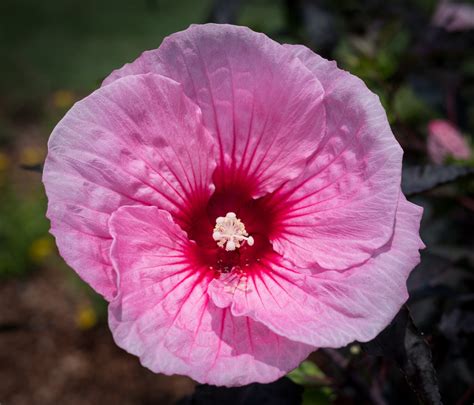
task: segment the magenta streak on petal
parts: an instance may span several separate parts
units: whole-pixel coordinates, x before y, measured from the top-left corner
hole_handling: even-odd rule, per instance
[[[277,254],[267,256],[250,271],[252,283],[243,290],[238,288],[228,289],[226,280],[232,280],[232,274],[226,278],[212,280],[208,289],[211,299],[220,306],[229,307],[234,316],[247,316],[263,323],[275,332],[296,341],[300,341],[318,347],[341,347],[354,340],[365,341],[370,340],[389,323],[407,297],[406,280],[411,270],[419,261],[419,249],[425,247],[415,231],[419,226],[421,210],[401,197],[398,207],[395,233],[389,245],[380,250],[377,254],[359,267],[354,267],[343,272],[333,271],[323,271],[314,276],[302,273],[289,262]]]
[[[304,47],[279,44],[244,27],[208,24],[170,35],[157,50],[146,52],[135,61],[112,73],[101,88],[73,107],[53,131],[43,179],[49,200],[48,215],[61,254],[80,276],[109,300],[109,323],[116,344],[140,358],[141,363],[155,372],[187,375],[201,383],[230,386],[271,382],[287,373],[317,347],[340,347],[355,340],[367,341],[383,330],[407,298],[406,279],[418,260],[422,243],[418,235],[421,209],[406,201],[400,191],[401,150],[392,133],[380,101],[363,82]],[[216,218],[232,213],[246,226],[231,224],[218,230]]]
[[[108,216],[121,205],[157,206],[170,211],[183,224],[191,221],[190,208],[207,200],[213,189],[211,177],[215,167],[212,139],[201,123],[201,114],[198,107],[185,96],[179,84],[167,78],[152,74],[126,77],[100,89],[74,106],[56,127],[50,140],[43,178],[49,202],[48,213],[60,252],[67,262],[87,281],[109,300],[115,293],[113,270],[103,245],[95,243],[96,238],[108,239]],[[79,230],[84,237],[75,239],[74,246],[69,244],[73,241],[63,236]],[[98,221],[96,211],[103,213]]]
[[[216,138],[219,148],[219,168],[216,176],[217,182],[224,182],[228,177],[239,180],[245,176],[255,182],[256,189],[251,191],[254,197],[261,196],[277,188],[286,181],[297,176],[304,168],[306,160],[317,145],[324,128],[325,113],[322,101],[324,92],[318,80],[291,52],[262,34],[255,34],[246,28],[227,26],[224,33],[220,26],[210,24],[204,29],[195,27],[167,38],[157,51],[143,54],[141,59],[112,74],[104,83],[108,84],[120,77],[147,72],[155,72],[169,77],[181,83],[186,94],[201,107],[205,124]]]
[[[116,268],[121,276],[119,292],[116,298],[111,304],[111,327],[117,344],[142,358],[143,364],[155,371],[170,373],[176,372],[188,374],[198,381],[217,384],[234,385],[246,384],[250,381],[271,381],[285,373],[300,361],[311,351],[311,347],[278,336],[253,320],[245,317],[234,318],[228,309],[219,309],[208,299],[207,286],[212,279],[209,272],[188,265],[193,262],[193,244],[172,220],[170,215],[153,207],[131,207],[121,207],[112,217],[110,224],[114,242],[111,253]],[[181,255],[188,264],[168,258]],[[161,359],[168,359],[165,368]],[[258,346],[249,341],[259,340]],[[125,336],[123,330],[129,331]]]

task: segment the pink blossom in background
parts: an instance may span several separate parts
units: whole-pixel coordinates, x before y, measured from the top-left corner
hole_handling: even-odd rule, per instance
[[[432,161],[440,165],[449,156],[462,160],[465,159],[469,159],[471,152],[467,142],[458,129],[449,122],[445,120],[432,120],[428,126],[428,142],[427,140],[428,153]]]
[[[451,32],[461,31],[465,31],[474,29],[474,5],[467,3],[452,2],[448,0],[440,0],[437,8],[432,20],[433,25],[444,29]]]
[[[379,99],[360,80],[300,45],[281,45],[244,27],[208,24],[195,26],[166,38],[158,49],[146,52],[135,61],[112,73],[98,90],[74,106],[53,130],[43,176],[49,203],[47,214],[62,257],[80,276],[109,301],[109,324],[117,345],[140,358],[141,363],[155,372],[187,375],[200,382],[230,386],[273,381],[290,371],[318,347],[341,347],[353,341],[367,341],[375,337],[392,319],[407,298],[406,279],[419,260],[419,249],[423,247],[418,231],[422,209],[406,200],[400,190],[402,150],[391,131]]]

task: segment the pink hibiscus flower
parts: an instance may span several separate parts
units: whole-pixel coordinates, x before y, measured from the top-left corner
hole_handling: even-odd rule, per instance
[[[408,202],[400,191],[402,150],[392,134],[380,101],[360,80],[302,46],[281,45],[244,27],[213,24],[193,27],[166,38],[158,50],[146,52],[132,63],[110,74],[101,88],[74,106],[56,127],[49,142],[49,152],[44,171],[44,182],[49,200],[48,215],[62,257],[90,285],[109,301],[109,324],[117,345],[140,358],[142,364],[155,372],[185,374],[200,382],[230,386],[272,381],[289,372],[318,347],[341,347],[355,340],[367,341],[375,337],[391,320],[407,298],[406,279],[419,260],[421,208]]]
[[[442,164],[447,157],[451,156],[457,159],[464,160],[469,159],[471,153],[469,145],[458,129],[449,122],[445,120],[431,120],[428,126],[428,135],[427,146],[429,156],[434,163]]]

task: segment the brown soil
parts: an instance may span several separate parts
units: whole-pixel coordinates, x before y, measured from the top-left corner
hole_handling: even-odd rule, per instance
[[[194,383],[186,377],[157,375],[142,367],[137,358],[126,353],[115,345],[105,322],[100,322],[92,328],[84,330],[78,327],[76,319],[78,308],[89,300],[87,293],[70,282],[68,271],[57,268],[40,270],[31,274],[26,278],[0,282],[0,405],[65,404],[69,405],[120,404],[171,404],[181,397],[193,391]]]

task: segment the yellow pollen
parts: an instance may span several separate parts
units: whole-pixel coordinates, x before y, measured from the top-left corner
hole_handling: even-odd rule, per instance
[[[252,236],[249,236],[242,221],[236,217],[236,214],[232,212],[228,212],[225,217],[218,217],[216,220],[216,224],[212,235],[218,246],[225,249],[227,251],[233,251],[241,247],[245,241],[249,246],[253,246],[254,240]]]

